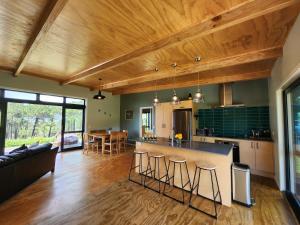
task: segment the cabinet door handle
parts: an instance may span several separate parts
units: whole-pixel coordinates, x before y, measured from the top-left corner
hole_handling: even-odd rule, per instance
[[[258,141],[256,144],[256,147],[258,150],[259,146]]]
[[[253,142],[251,142],[251,147],[253,150]]]

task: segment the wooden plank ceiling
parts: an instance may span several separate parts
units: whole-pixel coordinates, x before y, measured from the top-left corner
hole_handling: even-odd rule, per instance
[[[58,81],[62,85],[78,85],[95,89],[99,87],[98,79],[103,78],[101,88],[114,94],[124,94],[173,88],[195,86],[199,78],[200,85],[207,84],[266,78],[269,76],[275,60],[282,55],[282,47],[291,28],[300,11],[300,0],[151,0],[147,1],[91,0],[87,1],[77,0],[2,0],[0,6],[0,68],[11,71],[14,76],[27,74]],[[176,72],[169,66],[175,61],[177,65]],[[198,56],[202,58],[198,63],[194,59]]]

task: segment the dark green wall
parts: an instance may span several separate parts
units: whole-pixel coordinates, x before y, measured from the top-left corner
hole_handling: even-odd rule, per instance
[[[121,129],[128,129],[130,137],[139,137],[139,113],[140,107],[152,106],[152,101],[154,96],[154,92],[147,92],[145,93],[139,93],[135,94],[121,95],[120,102],[120,119]],[[266,78],[262,80],[248,81],[242,82],[238,82],[233,84],[233,103],[242,103],[248,106],[265,106],[269,105],[268,94],[268,82]],[[209,85],[201,87],[205,97],[205,104],[199,104],[199,108],[209,108],[213,105],[219,105],[219,94],[218,85]],[[189,93],[195,94],[197,87],[188,88],[176,89],[177,94],[182,100],[187,99]],[[161,102],[169,102],[171,98],[172,94],[172,90],[164,90],[158,92],[158,96]],[[133,116],[133,120],[125,120],[125,110],[133,110],[134,114]]]

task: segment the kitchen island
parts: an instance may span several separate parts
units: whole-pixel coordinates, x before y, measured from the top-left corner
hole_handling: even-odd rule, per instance
[[[231,175],[232,153],[232,146],[225,144],[219,144],[190,141],[182,141],[180,144],[174,141],[170,141],[166,138],[159,138],[156,140],[146,140],[140,139],[136,140],[136,150],[157,153],[165,154],[167,163],[168,165],[168,157],[173,156],[177,156],[184,157],[187,162],[190,180],[193,182],[196,161],[205,161],[216,165],[216,171],[218,178],[220,190],[222,198],[222,205],[231,206]],[[200,194],[212,200],[212,190],[209,172],[203,170],[201,173],[201,178],[199,190],[199,194]],[[175,185],[180,187],[180,178],[179,167],[176,168]],[[165,174],[165,168],[163,162],[160,162],[160,169],[161,175]],[[187,181],[187,175],[184,169],[183,172],[184,183]],[[143,159],[143,166],[145,170],[147,160],[145,156]],[[214,179],[214,187],[216,185],[216,181]],[[138,165],[138,160],[136,160],[136,165]],[[188,185],[185,189],[189,190]]]

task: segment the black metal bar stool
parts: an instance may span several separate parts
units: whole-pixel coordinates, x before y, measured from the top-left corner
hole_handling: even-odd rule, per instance
[[[164,183],[163,194],[166,196],[183,204],[184,204],[184,192],[187,190],[183,189],[188,185],[190,186],[190,191],[191,189],[191,183],[188,170],[187,163],[185,159],[181,157],[173,156],[172,155],[169,159],[169,161],[167,169],[167,176],[165,184]],[[166,185],[172,186],[171,185],[171,180],[173,180],[173,188],[176,188],[181,189],[182,193],[182,200],[176,199],[178,198],[173,197],[165,192]],[[176,165],[179,165],[180,171],[180,175],[181,187],[176,186],[174,185],[175,177],[175,173]],[[188,181],[184,184],[183,182],[182,167],[184,163],[187,175],[187,177]],[[169,176],[170,168],[171,164],[173,164],[173,172],[171,176]]]
[[[192,188],[190,194],[189,207],[190,207],[206,214],[215,218],[217,218],[218,217],[217,206],[216,204],[222,204],[222,200],[218,182],[218,179],[216,173],[216,166],[212,164],[207,162],[199,161],[200,162],[196,162],[196,167],[194,175],[193,183]],[[211,180],[211,185],[212,189],[213,199],[208,198],[199,194],[199,188],[201,172],[203,170],[209,171]],[[211,214],[200,209],[192,205],[192,201],[193,193],[195,189],[197,189],[196,194],[196,196],[199,196],[207,199],[211,201],[213,201],[215,214]],[[213,172],[217,186],[217,191],[215,194],[215,188],[213,182]],[[219,195],[220,201],[216,201],[216,200]],[[195,180],[198,175],[198,181]]]
[[[148,154],[148,164],[147,169],[145,173],[144,184],[145,187],[150,189],[159,193],[161,192],[161,183],[163,178],[167,177],[167,167],[165,157],[165,155],[161,153],[156,153],[152,152]],[[161,175],[160,166],[160,160],[163,160],[164,165],[166,173],[162,176]],[[158,181],[158,190],[151,187],[148,185]],[[149,180],[149,176],[154,179],[150,181],[151,182],[146,183],[147,177]],[[154,160],[154,167],[151,166],[151,159]]]
[[[129,181],[131,181],[141,185],[143,185],[143,176],[145,176],[145,171],[146,173],[147,167],[146,170],[143,170],[143,155],[147,154],[146,155],[146,159],[148,160],[148,152],[137,150],[133,152],[133,156],[129,173]],[[136,170],[134,169],[139,168],[139,174],[141,178],[141,181],[139,182],[131,179],[131,174],[132,170]],[[135,160],[138,155],[139,159],[139,164],[137,165],[135,165],[136,161],[137,160]]]

